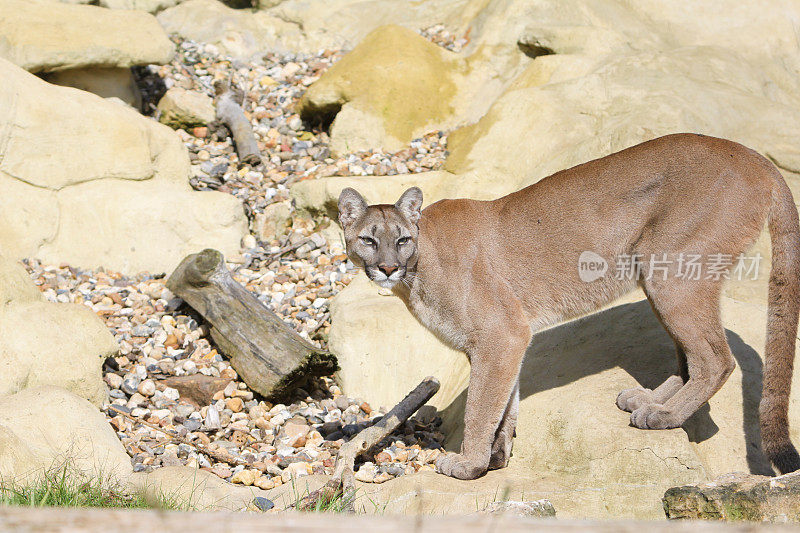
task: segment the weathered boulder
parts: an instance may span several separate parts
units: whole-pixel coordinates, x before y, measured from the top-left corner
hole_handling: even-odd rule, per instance
[[[772,478],[741,473],[733,473],[721,476],[712,482],[695,485],[670,488],[663,496],[663,506],[668,519],[693,519],[768,522],[800,522],[800,474],[794,473]]]
[[[172,270],[185,255],[206,247],[214,247],[229,255],[236,252],[248,226],[240,202],[230,195],[213,192],[193,192],[188,183],[189,163],[187,151],[173,130],[143,117],[126,106],[80,91],[50,85],[0,58],[0,68],[4,81],[0,90],[0,184],[0,245],[10,258],[37,256],[46,261],[67,262],[86,267],[104,266],[127,272]],[[47,157],[42,157],[42,139],[47,139]]]
[[[254,498],[267,495],[266,491],[253,487],[232,485],[207,471],[183,466],[171,466],[159,468],[148,474],[135,474],[129,478],[131,490],[142,492],[146,498],[155,501],[165,496],[182,508],[205,512],[220,511],[239,511],[247,508]]]
[[[61,388],[47,386],[35,388],[30,388],[18,393],[0,398],[0,477],[5,482],[13,480],[22,483],[52,468],[68,467],[70,471],[89,477],[122,481],[132,474],[130,459],[105,416],[87,401]]]
[[[191,39],[218,45],[227,54],[244,59],[269,52],[282,51],[311,53],[321,49],[352,48],[374,29],[387,24],[398,24],[414,30],[445,21],[459,29],[477,9],[467,6],[475,0],[428,0],[422,3],[411,0],[372,0],[364,1],[342,0],[259,0],[259,11],[233,9],[216,0],[188,0],[177,6],[161,12],[157,17],[167,31]]]
[[[531,501],[506,501],[492,502],[484,509],[483,513],[498,515],[507,515],[540,518],[555,517],[556,513],[552,503],[547,500],[535,500]]]
[[[174,47],[153,16],[142,12],[108,10],[103,8],[85,5],[72,5],[42,0],[5,0],[0,7],[0,56],[32,72],[42,72],[85,67],[127,67],[144,64],[169,62],[174,52]]]
[[[118,347],[113,337],[101,320],[86,307],[74,304],[49,304],[31,281],[23,267],[0,255],[0,383],[0,396],[16,393],[24,389],[46,385],[58,386],[98,406],[108,399],[101,371],[104,359],[117,353]]]
[[[175,87],[168,90],[160,100],[157,107],[160,122],[176,129],[205,125],[215,120],[216,116],[213,100],[206,94]]]
[[[268,242],[274,239],[282,239],[289,231],[288,227],[291,221],[291,216],[292,212],[291,201],[287,201],[277,202],[268,205],[262,213],[256,214],[253,226],[253,232],[255,236],[264,241]]]
[[[155,13],[176,5],[182,0],[99,0],[98,5],[105,8],[114,9],[134,10],[145,11],[149,13]]]
[[[303,119],[310,122],[329,121],[335,116],[331,129],[331,151],[337,153],[382,148],[392,151],[400,149],[414,138],[439,127],[453,115],[452,102],[456,89],[453,71],[460,67],[455,54],[435,45],[416,33],[400,26],[390,25],[375,29],[351,52],[345,56],[308,89],[299,103],[298,110]]]
[[[177,34],[182,37],[218,46],[223,53],[242,59],[269,52],[294,50],[306,48],[305,37],[299,26],[263,12],[253,12],[233,9],[216,0],[189,0],[163,11],[157,15],[158,20],[167,32]]]
[[[390,24],[396,24],[411,30],[416,30],[444,22],[455,32],[463,30],[466,24],[486,2],[473,0],[428,0],[421,2],[408,0],[260,0],[259,5],[267,13],[300,26],[307,37],[307,42],[310,50],[322,48],[337,48],[350,49],[354,47],[368,34],[378,27]]]
[[[428,402],[441,410],[448,406],[462,390],[470,374],[465,355],[443,345],[408,312],[402,301],[390,294],[388,296],[363,275],[359,275],[331,303],[332,328],[329,337],[329,349],[337,355],[341,369],[336,375],[345,392],[362,395],[371,405],[391,408],[425,377],[431,375],[437,377],[441,384],[439,392]]]

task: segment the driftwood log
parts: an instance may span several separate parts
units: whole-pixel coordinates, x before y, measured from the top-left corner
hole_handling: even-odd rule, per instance
[[[302,510],[314,509],[320,502],[331,502],[338,498],[343,498],[348,507],[352,509],[354,501],[355,483],[354,467],[356,458],[367,451],[393,432],[430,399],[439,390],[440,384],[436,377],[428,376],[402,400],[375,424],[361,431],[350,440],[342,445],[337,456],[332,477],[324,486],[308,495],[300,501],[298,507]]]
[[[244,93],[229,83],[220,81],[215,84],[216,102],[216,118],[230,130],[234,141],[235,147],[240,163],[256,166],[262,162],[260,152],[252,125],[241,107],[244,97]]]
[[[266,397],[282,397],[312,377],[329,375],[338,370],[337,358],[332,354],[317,348],[297,334],[253,295],[233,279],[220,252],[212,249],[207,249],[199,253],[187,256],[167,280],[167,287],[203,316],[211,326],[211,336],[221,351],[230,358],[232,366],[251,389]]]

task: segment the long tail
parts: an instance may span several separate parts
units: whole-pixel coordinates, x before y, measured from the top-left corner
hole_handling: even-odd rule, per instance
[[[772,245],[772,263],[768,292],[768,313],[762,398],[759,409],[762,440],[765,453],[772,463],[782,474],[800,469],[800,456],[789,438],[788,411],[800,307],[800,227],[797,211],[790,190],[777,170],[768,221]]]

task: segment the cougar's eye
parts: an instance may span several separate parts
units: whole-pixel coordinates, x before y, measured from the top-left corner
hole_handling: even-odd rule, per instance
[[[396,244],[398,247],[407,244],[410,240],[410,238],[408,237],[399,237],[401,238],[397,239]]]
[[[377,247],[377,243],[376,240],[370,237],[366,236],[360,236],[359,238],[362,243],[367,246],[373,247]]]

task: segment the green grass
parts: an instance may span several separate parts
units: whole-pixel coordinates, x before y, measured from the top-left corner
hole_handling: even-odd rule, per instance
[[[91,507],[137,509],[157,508],[167,510],[190,510],[181,505],[176,498],[165,495],[161,495],[153,501],[141,494],[130,494],[125,492],[119,484],[100,478],[87,479],[79,474],[67,464],[46,471],[34,481],[23,484],[17,483],[0,483],[0,505],[34,507]]]

